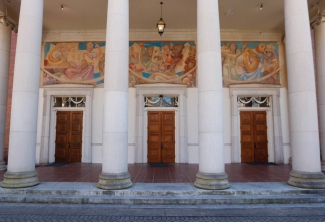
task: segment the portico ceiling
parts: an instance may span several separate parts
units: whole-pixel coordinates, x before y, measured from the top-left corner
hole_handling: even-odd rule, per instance
[[[284,30],[284,0],[219,0],[219,4],[220,24],[222,29],[246,29],[269,30]],[[77,30],[100,29],[106,29],[107,0],[95,0],[91,1],[87,0],[44,0],[44,24],[43,28],[46,30]],[[160,2],[163,1],[163,18],[167,25],[166,29],[196,29],[196,8],[197,0],[129,0],[130,4],[130,29],[156,29],[156,24],[160,17]],[[17,9],[21,0],[6,0]],[[320,0],[308,0],[309,8]],[[260,4],[263,4],[263,10],[260,10]],[[61,4],[65,9],[61,11]],[[233,14],[227,12],[232,10]]]

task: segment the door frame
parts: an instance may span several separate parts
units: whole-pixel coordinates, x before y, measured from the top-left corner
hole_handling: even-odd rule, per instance
[[[267,128],[268,142],[268,152],[269,156],[268,161],[273,162],[280,164],[284,162],[283,142],[282,135],[281,125],[280,102],[279,98],[280,96],[280,86],[276,85],[254,84],[249,84],[245,85],[230,85],[231,111],[231,122],[232,120],[231,135],[232,139],[231,146],[231,157],[232,163],[241,163],[240,124],[240,111],[266,111],[267,115],[267,122],[268,130]],[[258,97],[270,97],[270,107],[237,107],[237,96]]]
[[[53,163],[55,160],[55,153],[56,123],[56,111],[83,111],[83,120],[82,143],[82,156],[81,163],[92,163],[92,147],[91,140],[92,128],[91,130],[92,122],[92,102],[93,96],[94,86],[90,85],[64,84],[62,85],[54,85],[44,86],[44,90],[43,95],[40,94],[39,102],[43,108],[43,112],[39,112],[39,116],[38,129],[39,134],[38,135],[40,142],[37,146],[37,150],[39,150],[39,163]],[[53,96],[76,97],[86,97],[86,107],[74,107],[76,108],[68,107],[53,107]]]
[[[187,131],[186,124],[187,117],[186,106],[187,86],[178,84],[142,84],[140,85],[136,85],[137,92],[136,127],[135,125],[136,132],[135,163],[147,163],[147,133],[148,118],[147,111],[175,111],[175,163],[188,163],[187,135]],[[144,107],[144,96],[162,95],[167,96],[173,96],[178,97],[178,107]]]

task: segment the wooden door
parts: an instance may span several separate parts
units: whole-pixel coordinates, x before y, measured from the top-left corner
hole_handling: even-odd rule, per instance
[[[149,111],[148,114],[148,162],[154,162],[175,163],[175,121],[174,117],[175,115],[174,111]]]
[[[241,143],[241,162],[268,162],[267,136],[266,115],[266,111],[241,111],[240,114]]]
[[[81,162],[82,152],[82,129],[83,111],[58,111],[57,114],[56,132],[55,153],[55,162]]]

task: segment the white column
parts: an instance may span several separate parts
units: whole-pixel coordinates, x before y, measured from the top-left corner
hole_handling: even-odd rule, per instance
[[[103,131],[103,157],[102,172],[99,177],[98,188],[107,189],[124,189],[132,186],[128,169],[128,78],[129,38],[129,0],[108,0],[108,7],[107,18],[106,41],[105,77],[104,96],[104,108]]]
[[[217,0],[197,0],[197,27],[198,61],[198,70],[199,80],[198,84],[199,96],[199,171],[196,176],[195,186],[204,189],[225,189],[230,186],[227,175],[225,172],[224,157],[224,140],[223,136],[224,132],[223,121],[223,105],[222,82],[221,56],[220,37],[219,12]]]
[[[35,166],[36,140],[38,105],[38,101],[40,73],[41,50],[43,17],[43,0],[22,0],[21,5],[19,23],[19,30],[17,42],[16,59],[14,73],[12,100],[12,109],[11,113],[8,166],[8,170],[1,185],[3,187],[9,188],[33,186],[39,183]]]
[[[288,77],[288,90],[290,122],[290,139],[292,147],[292,169],[288,183],[293,186],[308,188],[325,188],[325,176],[321,171],[319,138],[317,113],[316,94],[313,59],[307,1],[305,0],[284,0],[285,9],[286,53]]]
[[[322,156],[321,169],[325,172],[325,86],[325,62],[324,64],[325,58],[325,15],[320,15],[319,18],[314,25],[315,35],[315,47],[316,57],[315,55],[316,63],[316,85],[317,91],[318,109],[319,121],[320,139],[320,143]]]
[[[0,18],[0,96],[0,152],[0,171],[6,170],[6,165],[4,161],[4,143],[5,133],[6,119],[6,115],[8,88],[9,69],[10,59],[11,39],[11,35],[12,29],[6,21],[5,17]]]

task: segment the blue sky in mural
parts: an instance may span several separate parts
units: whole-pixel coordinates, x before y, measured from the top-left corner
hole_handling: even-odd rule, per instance
[[[221,46],[225,45],[229,45],[233,43],[235,43],[237,48],[237,50],[238,50],[242,49],[242,45],[245,43],[247,43],[248,47],[252,49],[256,48],[258,45],[262,43],[266,45],[272,44],[274,48],[277,53],[279,52],[278,47],[278,45],[276,43],[272,42],[227,42],[223,41],[222,43],[221,41]]]
[[[195,43],[193,42],[185,42],[187,41],[181,42],[140,42],[136,41],[138,42],[129,42],[129,46],[131,46],[135,43],[144,43],[144,45],[147,49],[147,47],[155,46],[161,48],[166,45],[175,44],[173,45],[179,44],[183,44],[183,45],[187,43],[192,46],[195,46]]]

